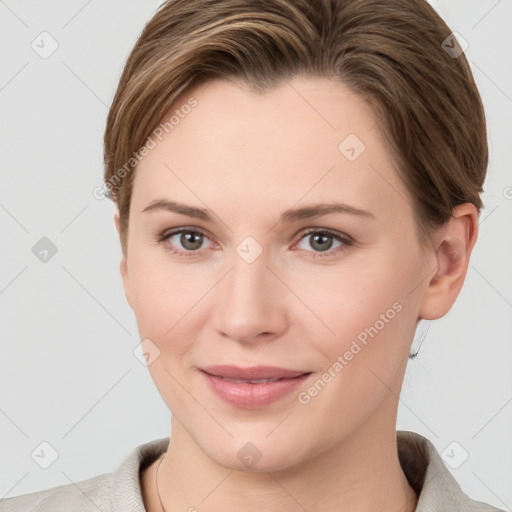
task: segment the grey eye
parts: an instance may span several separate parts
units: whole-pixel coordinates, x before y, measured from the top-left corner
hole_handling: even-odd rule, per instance
[[[169,240],[173,245],[177,245],[179,249],[180,246],[184,249],[188,251],[194,251],[200,249],[206,237],[202,233],[194,231],[183,231],[181,232],[172,234],[169,238]],[[171,239],[178,237],[178,242]]]
[[[317,252],[323,252],[342,245],[342,243],[335,235],[328,233],[319,231],[317,232],[309,233],[305,234],[299,243],[299,247],[302,249],[309,250],[312,248]],[[302,243],[307,240],[309,248],[304,246],[300,247],[300,243]],[[334,242],[338,242],[338,246],[333,247]]]

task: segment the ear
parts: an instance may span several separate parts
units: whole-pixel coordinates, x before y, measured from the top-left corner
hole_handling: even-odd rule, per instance
[[[129,279],[127,265],[127,260],[125,252],[123,250],[123,256],[120,263],[120,273],[122,278],[125,295],[128,302],[130,306],[133,309],[130,299],[129,288]],[[118,210],[115,211],[114,217],[114,221],[116,229],[118,233],[119,238],[121,239],[120,235],[121,229],[121,224]]]
[[[475,206],[470,203],[465,203],[454,208],[451,218],[438,230],[433,238],[435,253],[435,274],[431,279],[422,299],[419,315],[420,319],[432,320],[440,318],[449,311],[457,298],[464,282],[468,267],[471,253],[478,236],[478,213]]]

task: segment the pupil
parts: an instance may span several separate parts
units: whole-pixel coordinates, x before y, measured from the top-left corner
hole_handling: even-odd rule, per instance
[[[199,241],[200,242],[201,240],[202,235],[201,234],[189,233],[183,233],[182,236],[182,243],[184,247],[191,248],[198,248],[196,247],[197,243],[197,239],[194,243],[193,239],[197,237]],[[190,247],[186,245],[191,243],[193,247]]]
[[[325,246],[320,245],[319,248],[321,251],[326,250],[330,248],[332,244],[332,240],[328,240],[331,239],[330,235],[320,234],[316,234],[318,235],[313,235],[314,243],[317,244],[319,239],[321,239],[320,244],[330,241],[331,243],[328,243],[327,246],[323,245]]]

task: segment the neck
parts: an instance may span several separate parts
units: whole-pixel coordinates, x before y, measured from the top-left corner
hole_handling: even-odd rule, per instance
[[[328,512],[372,512],[377,509],[401,512],[414,512],[417,504],[417,495],[409,485],[399,463],[396,441],[396,410],[395,417],[383,422],[382,417],[368,422],[353,432],[330,450],[287,469],[273,472],[248,472],[232,470],[216,463],[206,456],[178,422],[173,419],[172,434],[167,454],[162,463],[159,472],[159,492],[166,511],[202,509],[205,505],[210,512],[251,511],[281,512],[296,511],[298,506],[305,510],[320,510]],[[160,504],[155,510],[162,511]]]

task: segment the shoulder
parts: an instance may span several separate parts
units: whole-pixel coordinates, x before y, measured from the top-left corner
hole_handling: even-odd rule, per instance
[[[0,512],[60,512],[69,511],[80,512],[99,511],[108,512],[112,510],[109,492],[111,474],[105,473],[79,482],[67,484],[23,495],[0,500]]]
[[[134,448],[117,468],[111,473],[104,473],[88,479],[43,490],[9,498],[0,499],[0,512],[145,512],[140,483],[140,474],[168,448],[169,437],[151,441],[140,445]]]
[[[397,431],[397,446],[400,463],[409,483],[419,496],[416,512],[450,512],[457,510],[468,512],[504,512],[504,510],[473,499],[464,492],[447,467],[431,441],[417,433],[409,431]]]

